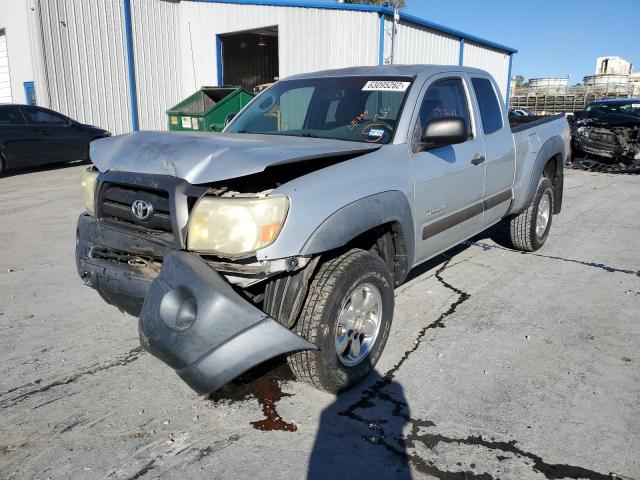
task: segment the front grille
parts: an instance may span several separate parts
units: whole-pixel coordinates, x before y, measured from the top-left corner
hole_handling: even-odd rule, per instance
[[[173,228],[170,210],[170,199],[168,193],[160,190],[144,189],[137,186],[107,183],[102,187],[98,204],[99,215],[100,219],[110,219],[130,226],[158,232],[172,234]],[[141,219],[135,216],[132,209],[132,205],[136,200],[141,200],[152,206],[152,212],[148,219]]]

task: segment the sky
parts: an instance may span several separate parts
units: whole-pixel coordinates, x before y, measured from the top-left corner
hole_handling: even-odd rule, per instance
[[[585,75],[594,75],[596,56],[621,56],[634,64],[634,71],[640,71],[640,0],[430,0],[407,0],[406,12],[437,23],[517,49],[518,53],[514,56],[512,75],[521,75],[526,78],[541,77],[570,76],[570,84],[580,83]],[[331,0],[311,0],[317,3],[332,3]]]

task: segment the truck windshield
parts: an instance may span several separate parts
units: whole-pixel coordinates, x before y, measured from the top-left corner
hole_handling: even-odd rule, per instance
[[[280,81],[260,95],[229,125],[226,132],[295,136],[334,139],[382,144],[390,142],[393,137],[404,103],[405,98],[413,81],[412,77],[331,77]]]
[[[594,113],[606,114],[613,113],[628,115],[640,118],[640,100],[627,103],[617,102],[596,104],[592,104],[587,107],[586,111]]]

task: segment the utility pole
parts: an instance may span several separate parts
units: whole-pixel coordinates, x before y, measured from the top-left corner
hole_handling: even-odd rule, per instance
[[[394,13],[392,31],[391,52],[390,63],[394,65],[395,53],[395,47],[397,30],[397,26],[399,19],[399,10],[397,6],[397,2],[394,2]]]
[[[384,5],[388,8],[393,8],[393,21],[391,27],[391,31],[385,28],[385,35],[390,34],[391,38],[391,51],[389,55],[385,57],[384,64],[394,64],[395,59],[396,41],[397,29],[398,23],[400,19],[399,12],[399,0],[387,0]]]

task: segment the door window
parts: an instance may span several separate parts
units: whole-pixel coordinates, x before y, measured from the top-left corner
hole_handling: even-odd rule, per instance
[[[447,117],[459,117],[464,119],[469,127],[471,123],[468,105],[464,88],[461,79],[457,78],[451,78],[439,81],[430,86],[423,100],[420,111],[416,133],[419,139],[427,123],[433,119]]]
[[[6,107],[4,108],[0,108],[0,125],[25,124],[25,120],[21,114],[18,107]]]
[[[483,130],[485,134],[490,134],[497,131],[502,128],[502,111],[492,84],[488,79],[482,78],[472,78],[472,84],[477,99],[483,126]]]
[[[29,123],[43,125],[64,125],[67,123],[67,119],[64,117],[55,113],[42,110],[35,108],[24,108],[25,114]]]

